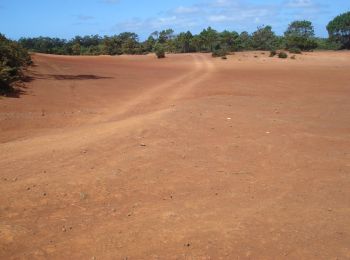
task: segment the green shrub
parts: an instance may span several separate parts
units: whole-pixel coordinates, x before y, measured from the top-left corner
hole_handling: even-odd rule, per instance
[[[273,57],[277,55],[277,54],[276,50],[271,50],[270,53],[270,57]]]
[[[212,57],[215,57],[213,58],[218,57],[226,57],[227,53],[227,51],[223,49],[216,49],[218,50],[214,50],[212,53]]]
[[[5,95],[14,90],[12,86],[13,82],[20,79],[22,76],[22,69],[31,63],[31,58],[27,51],[21,47],[22,46],[15,42],[8,40],[4,35],[0,34],[0,94]]]
[[[288,58],[288,57],[287,53],[284,52],[280,52],[278,55],[279,58],[284,59]]]
[[[290,48],[289,51],[290,53],[295,54],[301,54],[302,53],[300,49],[301,48],[292,47],[294,48]]]
[[[165,58],[165,50],[162,44],[158,43],[154,46],[154,52],[158,59]]]

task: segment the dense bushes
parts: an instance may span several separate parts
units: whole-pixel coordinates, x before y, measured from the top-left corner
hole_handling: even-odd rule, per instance
[[[30,56],[26,50],[17,43],[7,39],[4,35],[0,34],[0,94],[2,95],[7,94],[13,90],[12,83],[17,80],[22,76],[22,68],[30,64],[31,62]]]

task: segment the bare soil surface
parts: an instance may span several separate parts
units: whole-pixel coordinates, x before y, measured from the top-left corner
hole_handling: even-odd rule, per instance
[[[166,59],[158,60],[152,55],[143,56],[97,57],[70,57],[37,54],[33,56],[35,64],[28,73],[30,79],[19,98],[0,98],[0,259],[285,259],[350,259],[350,52],[318,52],[296,55],[296,60],[269,58],[267,52],[243,52],[230,56],[225,60],[211,58],[209,54],[169,55]]]

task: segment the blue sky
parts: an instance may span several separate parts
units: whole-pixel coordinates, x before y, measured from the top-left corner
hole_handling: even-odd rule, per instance
[[[298,19],[307,19],[313,21],[317,36],[328,36],[325,27],[332,18],[341,13],[350,11],[350,0],[245,0],[115,0],[0,0],[0,32],[13,39],[17,39],[22,36],[26,37],[43,36],[70,38],[76,35],[88,35],[92,34],[109,35],[117,34],[124,31],[132,31],[138,33],[142,40],[153,31],[172,28],[177,32],[188,30],[196,33],[207,26],[211,26],[220,31],[224,29],[232,30],[253,32],[259,25],[272,25],[274,30],[278,34],[282,34],[289,22]]]

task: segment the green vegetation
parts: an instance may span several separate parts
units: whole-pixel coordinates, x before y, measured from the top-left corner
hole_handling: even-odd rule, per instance
[[[280,52],[278,55],[279,58],[284,59],[288,58],[288,57],[287,53],[284,52]]]
[[[271,50],[270,53],[269,57],[273,57],[277,55],[277,51],[275,50]]]
[[[342,14],[333,19],[327,26],[328,34],[329,32],[329,37],[330,41],[337,44],[343,49],[350,49],[350,12],[349,12]]]
[[[13,82],[21,78],[22,76],[22,69],[31,63],[31,58],[27,51],[21,46],[17,43],[13,41],[7,39],[4,35],[0,34],[0,95],[5,95],[14,92]]]
[[[219,32],[210,27],[203,30],[198,34],[194,35],[189,31],[180,33],[176,35],[172,29],[168,29],[154,32],[144,41],[140,41],[137,34],[130,32],[125,32],[118,35],[108,36],[103,37],[96,35],[80,37],[82,36],[77,36],[70,40],[66,40],[57,38],[41,37],[33,38],[23,38],[19,39],[18,43],[28,50],[34,52],[53,54],[74,55],[100,55],[145,54],[153,52],[159,57],[163,57],[167,53],[213,52],[213,57],[222,57],[231,52],[250,50],[256,50],[273,51],[279,49],[285,49],[297,54],[303,51],[310,51],[317,48],[322,49],[336,50],[342,47],[349,46],[349,37],[350,31],[346,24],[347,20],[344,18],[337,18],[327,26],[331,36],[329,39],[315,38],[313,24],[309,21],[295,21],[290,24],[283,36],[277,36],[273,31],[271,26],[258,27],[256,31],[251,34],[244,32],[240,33],[226,30]]]
[[[224,49],[217,49],[212,52],[212,57],[220,57],[224,59],[225,59],[226,55],[228,54],[226,50]]]
[[[317,43],[314,37],[315,36],[314,32],[314,28],[311,22],[307,21],[303,20],[305,21],[295,21],[291,23],[288,27],[286,32],[285,33],[286,49],[291,50],[297,51],[299,48],[300,52],[302,51],[309,51],[314,49],[317,48]]]
[[[275,34],[272,30],[272,26],[266,26],[264,27],[260,27],[253,33],[252,38],[252,44],[255,50],[271,50],[276,49],[277,45],[277,38]]]
[[[296,47],[292,47],[294,48],[290,48],[289,51],[290,53],[297,54],[301,54],[302,53],[300,49]]]
[[[164,44],[159,43],[156,43],[155,47],[154,45],[154,52],[156,55],[158,59],[165,58],[165,49],[163,45]]]

